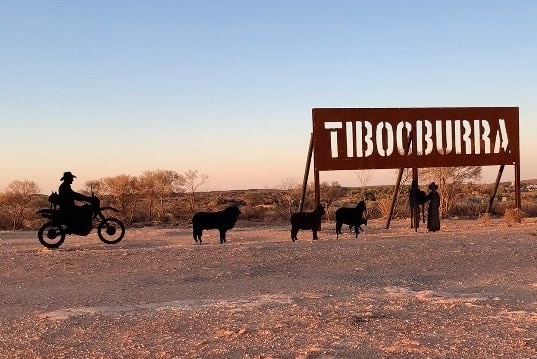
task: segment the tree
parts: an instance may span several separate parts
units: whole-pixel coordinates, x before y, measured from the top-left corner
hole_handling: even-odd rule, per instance
[[[354,171],[354,173],[359,181],[361,190],[361,194],[364,200],[366,200],[367,194],[367,189],[366,189],[373,178],[373,170],[360,170],[358,171]]]
[[[128,223],[132,223],[137,202],[137,197],[139,196],[138,179],[137,177],[123,174],[112,177],[107,177],[97,181],[93,181],[90,183],[95,191],[105,196],[111,197],[109,198],[118,208],[123,215],[128,221]]]
[[[6,189],[2,194],[1,199],[6,211],[11,218],[12,224],[12,229],[15,230],[21,228],[24,216],[34,196],[41,191],[39,186],[35,182],[28,180],[15,180],[8,185]]]
[[[481,180],[482,167],[478,166],[463,166],[459,167],[443,167],[427,168],[422,171],[422,178],[429,182],[434,181],[438,186],[438,192],[440,196],[440,215],[442,218],[446,217],[454,206],[454,196],[461,188],[462,184],[466,182],[477,181]]]
[[[141,193],[147,198],[149,207],[149,221],[153,221],[153,211],[156,199],[160,201],[160,210],[157,214],[158,218],[162,217],[164,205],[164,197],[171,194],[182,191],[182,186],[185,185],[185,177],[174,171],[168,170],[156,170],[154,171],[146,171],[140,176],[139,181]]]
[[[196,194],[199,188],[204,184],[205,184],[209,176],[205,174],[198,175],[198,171],[194,170],[187,170],[182,176],[184,180],[184,185],[185,189],[188,194],[190,211],[192,214],[196,208],[195,204],[196,200]]]
[[[301,193],[301,187],[297,181],[293,178],[286,178],[281,180],[279,184],[275,186],[276,191],[274,201],[276,211],[280,214],[278,215],[285,218],[290,218],[291,215],[298,210]]]
[[[102,179],[98,179],[100,180],[90,180],[85,182],[85,186],[82,192],[88,195],[90,195],[93,193],[102,193],[104,185],[104,183]]]
[[[332,211],[333,203],[346,194],[346,190],[336,181],[330,183],[326,182],[322,182],[320,185],[321,200],[325,202],[325,206],[326,214],[327,218],[332,219]]]

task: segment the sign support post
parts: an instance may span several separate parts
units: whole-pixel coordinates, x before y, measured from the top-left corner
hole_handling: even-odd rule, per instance
[[[304,207],[306,188],[307,190],[307,184],[310,168],[311,161],[313,150],[313,133],[311,133],[309,146],[305,170],[303,178],[303,181],[301,197],[299,207],[299,211],[302,212]]]

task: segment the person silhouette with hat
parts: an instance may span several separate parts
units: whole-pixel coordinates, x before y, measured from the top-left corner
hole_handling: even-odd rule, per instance
[[[438,185],[433,182],[429,185],[430,192],[426,195],[429,202],[428,210],[427,225],[427,229],[431,232],[435,232],[440,230],[440,217],[439,213],[440,201],[440,196],[437,191]]]
[[[68,226],[75,232],[82,229],[87,229],[88,225],[91,227],[91,216],[92,212],[91,205],[87,204],[80,206],[76,205],[75,201],[79,201],[93,203],[93,198],[74,191],[71,187],[73,180],[77,177],[70,172],[64,172],[64,173],[60,180],[63,181],[59,187],[58,193],[59,197],[60,211],[62,212],[66,219]]]

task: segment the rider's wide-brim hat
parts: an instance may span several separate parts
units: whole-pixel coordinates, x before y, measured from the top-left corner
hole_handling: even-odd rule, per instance
[[[64,173],[61,179],[60,180],[62,181],[68,178],[71,179],[75,178],[77,177],[70,172],[64,172]]]

